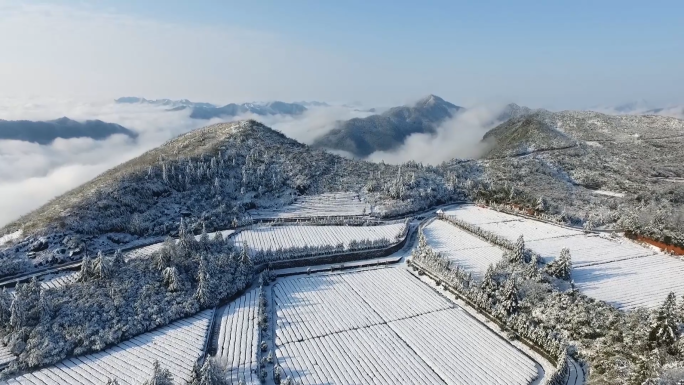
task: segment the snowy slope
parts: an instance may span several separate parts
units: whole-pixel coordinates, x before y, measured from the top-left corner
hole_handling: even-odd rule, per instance
[[[162,368],[168,368],[172,374],[176,383],[184,383],[191,378],[193,366],[201,354],[212,311],[206,310],[188,318],[177,321],[169,325],[126,341],[106,350],[92,354],[67,359],[55,365],[0,382],[0,384],[56,385],[60,384],[79,385],[104,385],[108,379],[117,379],[119,384],[138,385],[151,377],[154,360],[158,360]]]
[[[278,209],[270,210],[258,210],[251,215],[255,218],[286,218],[309,217],[332,216],[357,216],[370,214],[370,206],[361,200],[358,194],[350,192],[338,192],[307,196],[298,197],[294,203]]]
[[[491,264],[495,264],[501,260],[505,251],[455,226],[440,220],[436,220],[424,228],[423,232],[430,247],[453,261],[460,267],[466,271],[472,273],[474,278],[481,278]]]

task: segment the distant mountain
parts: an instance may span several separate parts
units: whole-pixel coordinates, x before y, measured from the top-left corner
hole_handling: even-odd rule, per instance
[[[510,103],[504,107],[503,111],[498,114],[495,120],[496,122],[501,123],[513,118],[517,118],[523,116],[528,115],[534,112],[535,110],[529,108],[524,106],[520,106],[514,103]]]
[[[188,107],[193,108],[197,107],[206,108],[213,108],[217,106],[209,103],[199,102],[193,102],[186,99],[177,100],[165,99],[159,99],[151,100],[143,98],[137,97],[122,97],[115,100],[115,103],[122,104],[148,104],[158,106],[162,106],[169,107],[173,110],[180,110]]]
[[[249,103],[237,104],[233,103],[220,107],[203,107],[195,106],[190,116],[192,119],[208,119],[220,117],[232,117],[244,114],[250,113],[262,116],[273,115],[289,115],[294,116],[303,114],[308,109],[304,106],[296,103],[288,103],[277,101],[264,103]]]
[[[400,147],[409,135],[417,133],[435,133],[440,123],[453,117],[465,109],[446,101],[436,95],[429,95],[412,106],[395,107],[379,115],[374,115],[364,118],[357,118],[338,123],[336,128],[319,138],[313,143],[314,147],[345,151],[353,154],[358,157],[365,157],[376,151],[387,151]]]
[[[298,102],[295,102],[295,104],[298,104],[307,107],[327,107],[331,106],[329,104],[325,102],[313,101],[302,101]]]
[[[137,138],[137,133],[117,124],[109,123],[98,120],[88,120],[84,122],[80,122],[72,120],[66,117],[49,121],[30,121],[26,120],[12,121],[0,120],[0,139],[26,141],[46,145],[58,138],[66,139],[83,137],[101,140],[116,134],[122,134],[133,138]]]

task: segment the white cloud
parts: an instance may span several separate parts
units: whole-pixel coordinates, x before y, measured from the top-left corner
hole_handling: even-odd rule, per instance
[[[410,160],[435,165],[454,158],[470,159],[479,157],[485,149],[481,139],[487,131],[495,126],[495,119],[503,111],[503,106],[497,105],[480,105],[469,109],[442,124],[437,130],[437,134],[433,135],[427,134],[414,134],[408,137],[403,145],[399,148],[390,152],[379,151],[369,155],[368,160],[377,162],[382,161],[393,164],[400,164]]]

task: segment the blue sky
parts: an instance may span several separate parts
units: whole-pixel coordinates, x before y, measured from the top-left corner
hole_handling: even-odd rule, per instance
[[[131,90],[126,94],[141,93],[148,97],[185,97],[215,101],[237,101],[241,98],[270,99],[320,99],[346,101],[358,100],[370,104],[395,104],[433,92],[461,105],[492,101],[514,101],[535,107],[576,108],[644,99],[656,105],[684,102],[684,3],[680,1],[482,1],[478,2],[444,1],[292,1],[62,1],[50,4],[64,11],[60,23],[70,23],[68,13],[83,11],[101,16],[110,14],[132,18],[137,22],[161,24],[160,30],[173,25],[174,34],[187,28],[189,38],[177,37],[179,48],[148,41],[139,50],[148,55],[151,47],[157,47],[158,55],[138,64],[143,75],[127,84],[120,68],[110,69],[116,82],[93,93],[105,95]],[[136,33],[162,39],[164,34],[147,25],[125,34],[133,47],[137,44]],[[156,73],[162,58],[184,64],[165,74]],[[262,63],[256,66],[226,62],[228,49],[231,59],[244,50],[246,60]],[[64,58],[64,72],[54,71],[40,79],[64,73],[68,79],[78,80],[78,73],[69,74],[69,61]],[[134,54],[123,39],[116,43],[118,57]],[[14,68],[45,65],[31,61],[36,57],[17,62]],[[80,94],[90,94],[88,83],[76,88]],[[216,30],[236,40],[217,38]],[[187,56],[199,58],[194,62],[182,54],[191,45]],[[86,83],[107,78],[94,75]],[[249,75],[244,77],[226,74],[232,71]],[[40,93],[40,86],[30,87],[31,93]],[[107,63],[94,62],[107,72]],[[212,39],[203,39],[201,33],[212,34]],[[181,79],[174,79],[173,73],[184,73]],[[209,48],[219,56],[213,60]],[[126,64],[129,73],[137,68]],[[80,73],[92,71],[84,67]]]

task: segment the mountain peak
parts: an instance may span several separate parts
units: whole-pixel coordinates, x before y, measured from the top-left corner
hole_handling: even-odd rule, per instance
[[[440,97],[433,94],[431,94],[417,101],[415,105],[417,107],[429,107],[440,104],[444,104],[446,103],[450,104]]]

